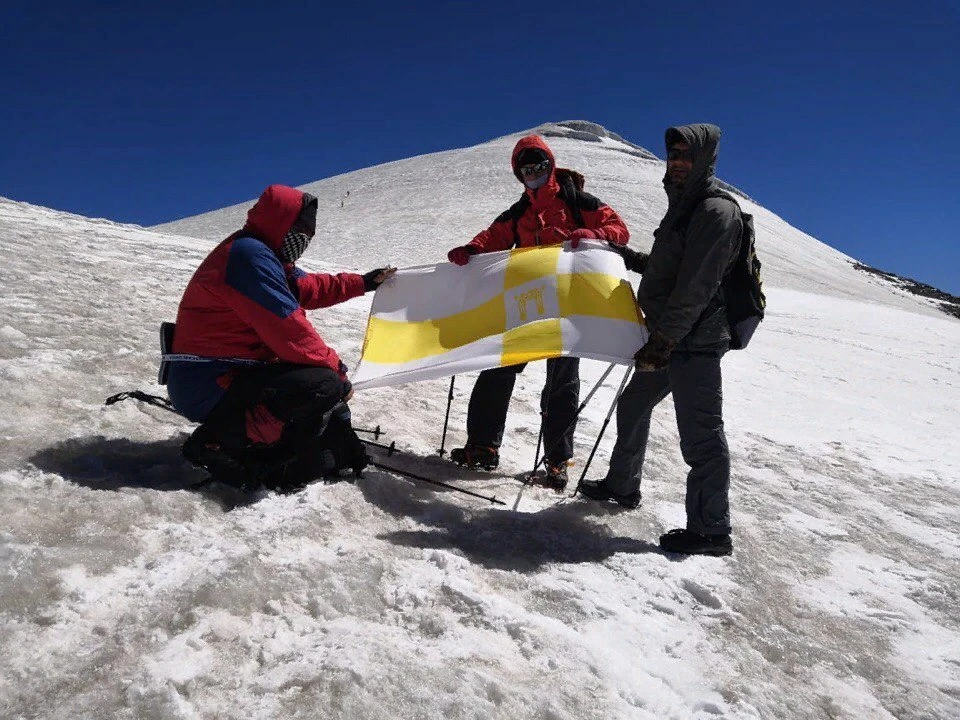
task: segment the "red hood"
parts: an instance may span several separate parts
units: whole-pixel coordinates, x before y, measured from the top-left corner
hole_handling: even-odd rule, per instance
[[[276,252],[280,249],[285,236],[299,216],[303,201],[303,192],[294,188],[277,184],[267,187],[258,200],[248,213],[244,231],[263,241]]]
[[[511,165],[515,176],[523,183],[523,180],[519,173],[517,165],[517,158],[521,151],[528,148],[534,148],[543,151],[548,157],[551,162],[551,175],[549,183],[554,183],[554,176],[556,168],[556,162],[552,152],[542,137],[535,135],[530,135],[520,139],[515,146],[511,158]]]

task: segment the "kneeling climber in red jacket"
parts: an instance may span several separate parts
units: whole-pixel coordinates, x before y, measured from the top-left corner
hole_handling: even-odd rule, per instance
[[[318,200],[309,194],[283,185],[270,185],[249,212],[245,226],[220,243],[201,264],[187,286],[178,311],[167,384],[171,403],[184,417],[202,423],[183,446],[184,457],[209,470],[214,478],[238,486],[300,484],[318,476],[319,459],[311,456],[316,438],[329,420],[331,410],[353,395],[346,368],[335,350],[326,344],[307,318],[305,310],[332,306],[373,290],[396,271],[390,266],[364,273],[307,273],[294,266],[315,234]]]

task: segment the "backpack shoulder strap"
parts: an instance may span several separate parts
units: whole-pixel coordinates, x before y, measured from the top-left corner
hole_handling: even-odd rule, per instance
[[[582,212],[582,204],[583,196],[593,197],[586,193],[574,189],[571,197],[561,191],[561,195],[570,209],[574,219],[579,229],[585,227],[585,223]]]
[[[513,248],[519,247],[518,221],[530,206],[530,201],[525,192],[520,199],[494,219],[494,224],[501,223],[511,223],[513,234]]]
[[[169,322],[161,322],[160,329],[161,362],[159,367],[157,384],[166,385],[169,372],[169,363],[164,358],[173,351],[173,347],[175,327],[175,323]]]
[[[524,214],[531,204],[529,197],[524,193],[518,202],[513,205],[508,212],[512,215],[513,244],[512,247],[516,248],[520,247],[520,239],[518,231],[518,225],[520,217]]]
[[[585,180],[584,176],[579,172],[565,168],[557,168],[556,177],[560,187],[560,197],[568,207],[578,228],[584,228],[585,224],[582,213],[582,209],[596,209],[593,204],[599,205],[599,200],[588,193],[584,192]]]
[[[702,204],[706,200],[712,198],[723,198],[732,202],[737,208],[743,218],[745,223],[747,218],[752,217],[743,212],[737,200],[728,192],[718,188],[708,192],[680,218],[676,222],[673,227],[680,232],[685,232],[694,213]]]

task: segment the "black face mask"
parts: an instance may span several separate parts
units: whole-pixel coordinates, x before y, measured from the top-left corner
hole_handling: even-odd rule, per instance
[[[297,219],[285,236],[278,253],[281,260],[290,263],[294,263],[303,255],[315,233],[318,202],[317,198],[304,192],[301,211]]]
[[[279,250],[278,255],[282,261],[289,263],[295,263],[304,253],[313,236],[300,232],[295,232],[292,230],[286,234]]]

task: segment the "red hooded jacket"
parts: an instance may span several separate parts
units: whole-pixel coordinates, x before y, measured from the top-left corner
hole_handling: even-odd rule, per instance
[[[276,253],[300,214],[304,193],[282,185],[269,186],[250,210],[245,227],[219,244],[199,266],[186,288],[178,310],[173,352],[215,359],[247,359],[266,362],[282,361],[294,364],[329,367],[346,379],[345,369],[336,351],[325,343],[306,316],[305,310],[330,306],[364,294],[363,276],[353,273],[306,273],[290,263],[284,264]],[[219,363],[177,362],[172,369],[168,390],[175,406],[193,420],[212,409],[233,377],[230,366]]]
[[[558,239],[548,239],[541,236],[543,230],[550,227],[558,229],[565,235],[581,227],[596,231],[600,238],[621,245],[626,245],[629,239],[629,230],[615,211],[594,196],[575,187],[575,178],[580,177],[578,173],[557,168],[553,153],[541,137],[532,134],[519,140],[512,153],[511,164],[515,175],[522,181],[517,164],[518,155],[526,148],[538,149],[546,154],[551,163],[550,175],[546,184],[535,190],[527,188],[524,197],[495,219],[489,228],[479,233],[468,245],[477,252],[488,252],[509,249],[519,240],[519,248],[558,243]],[[579,207],[583,220],[583,225],[578,224],[571,210],[573,201]]]

